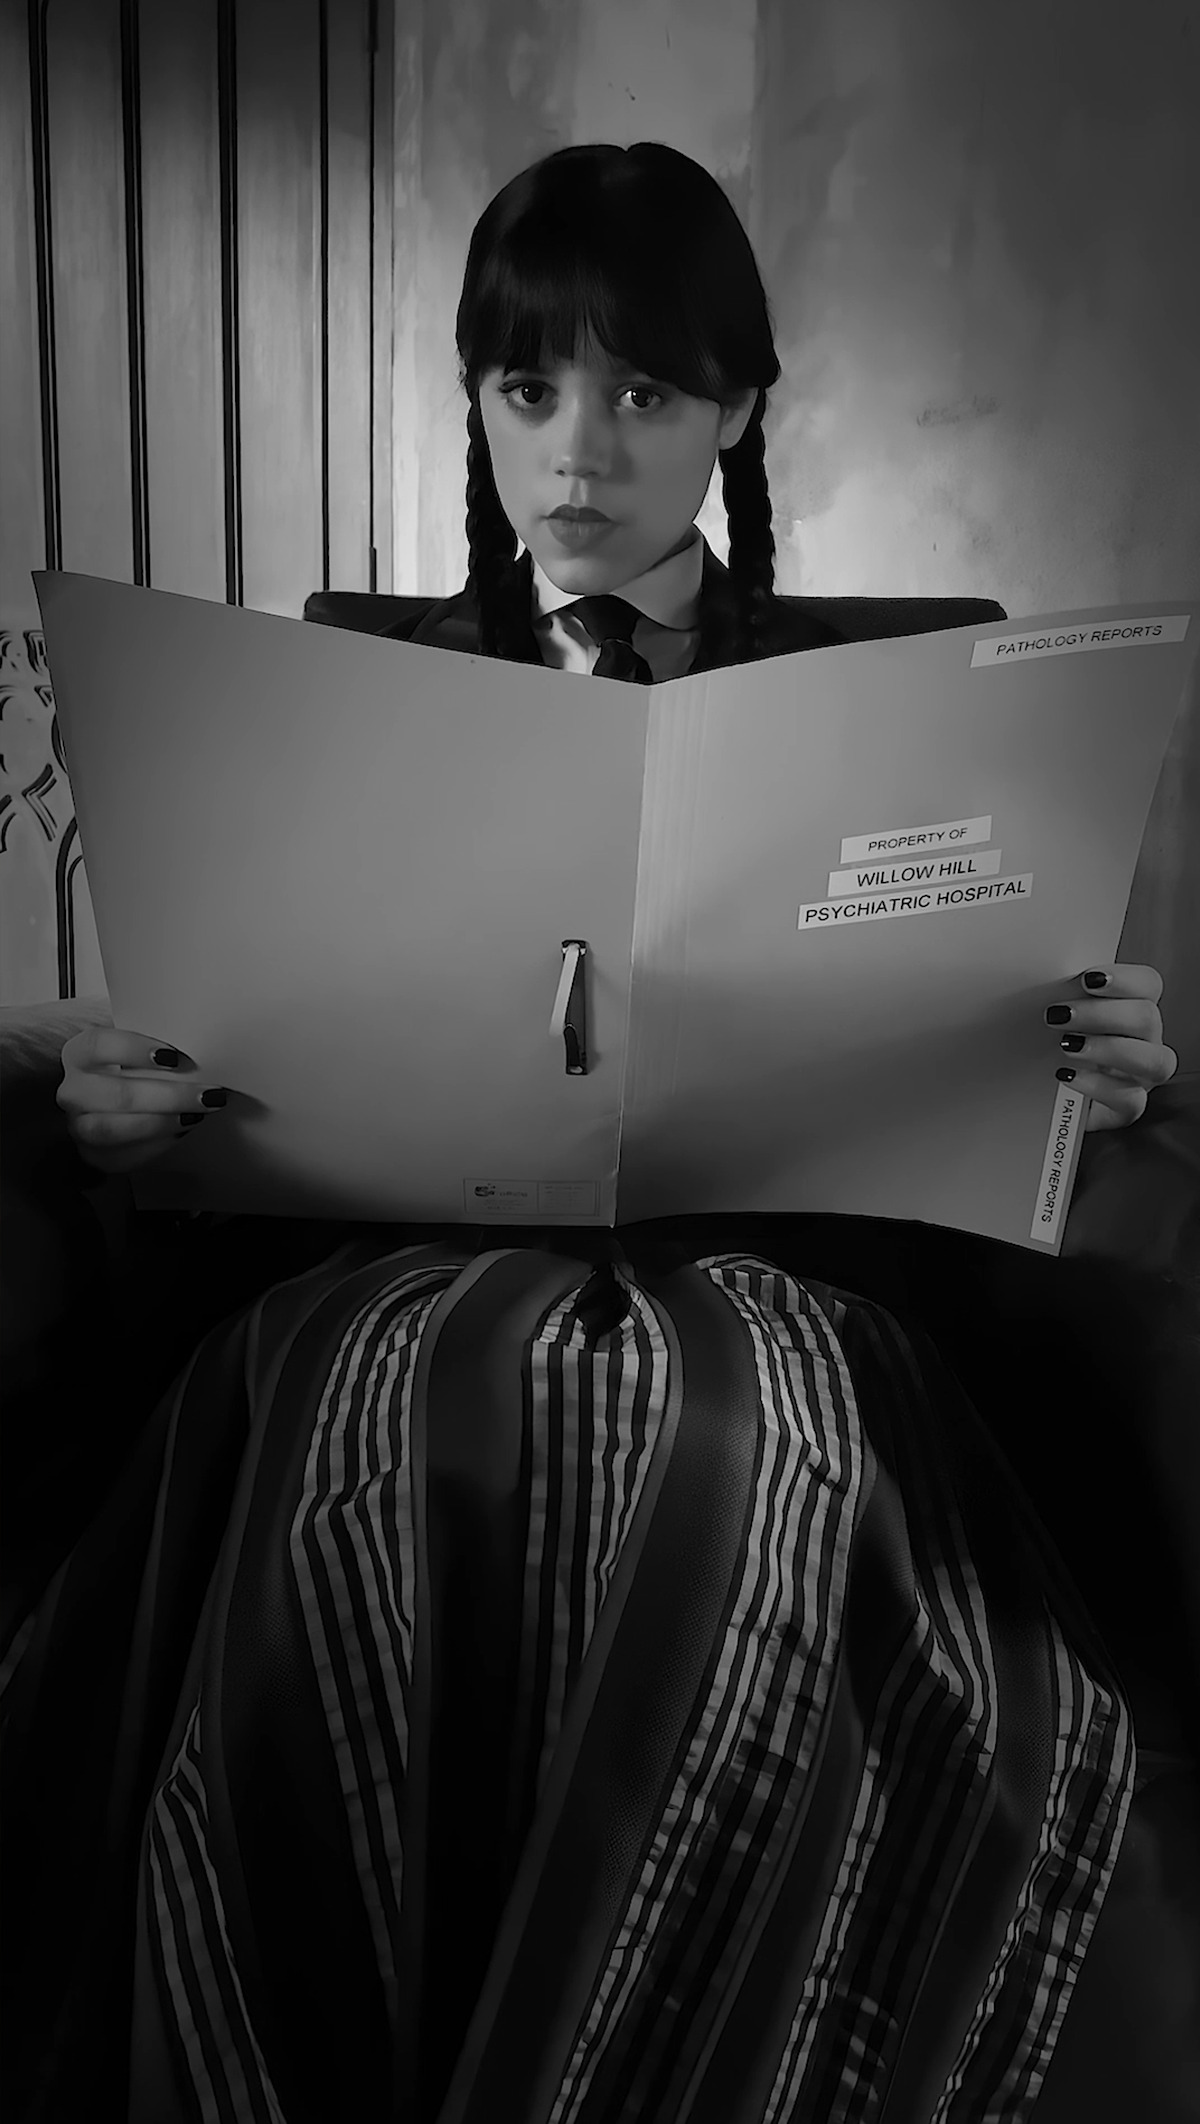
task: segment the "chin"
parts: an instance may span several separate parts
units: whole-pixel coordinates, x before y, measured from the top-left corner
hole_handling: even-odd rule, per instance
[[[526,541],[539,564],[552,581],[558,582],[560,575],[570,584],[575,584],[581,577],[590,584],[606,576],[615,581],[628,579],[631,571],[628,561],[620,556],[615,538],[606,539],[594,549],[583,548],[573,553],[559,544],[552,534],[543,530],[542,535]]]

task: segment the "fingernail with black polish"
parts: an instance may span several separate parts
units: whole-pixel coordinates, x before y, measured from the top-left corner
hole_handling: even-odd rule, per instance
[[[1085,986],[1091,989],[1100,989],[1108,985],[1110,975],[1098,970],[1092,970],[1084,973],[1082,978]]]
[[[1065,1024],[1070,1021],[1071,1011],[1069,1006],[1056,1005],[1048,1007],[1045,1014],[1045,1022],[1049,1025]]]
[[[1068,1083],[1074,1081],[1077,1072],[1072,1068],[1063,1067],[1056,1070],[1056,1076],[1058,1080]]]
[[[177,1068],[181,1058],[180,1052],[172,1047],[166,1046],[161,1046],[152,1050],[151,1059],[156,1066],[167,1068]]]
[[[209,1109],[222,1108],[227,1104],[227,1094],[225,1089],[220,1087],[214,1087],[204,1090],[200,1095],[201,1105]]]
[[[191,1113],[180,1116],[180,1125],[186,1128],[202,1122],[207,1116],[203,1113]]]
[[[1077,1053],[1082,1050],[1085,1043],[1084,1037],[1076,1034],[1067,1034],[1060,1039],[1060,1048],[1066,1052]]]

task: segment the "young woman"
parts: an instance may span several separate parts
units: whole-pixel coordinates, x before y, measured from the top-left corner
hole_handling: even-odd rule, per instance
[[[929,1335],[875,1303],[796,1272],[790,1220],[702,1220],[626,1234],[361,1228],[312,1270],[273,1285],[204,1337],[4,1662],[9,1850],[8,1923],[29,1977],[9,1963],[8,2074],[23,2115],[235,2120],[749,2124],[873,2116],[894,2124],[1025,2118],[1043,2085],[1118,1855],[1136,1769],[1130,1711],[1108,1649],[1013,1471]],[[719,184],[665,145],[567,149],[514,179],[487,208],[472,237],[457,328],[468,414],[469,582],[439,639],[645,682],[832,638],[775,599],[762,414],[779,369],[764,290],[746,237]],[[193,1063],[146,1035],[107,1029],[68,1041],[59,1099],[82,1157],[107,1172],[159,1155],[212,1101]],[[1098,1126],[1127,1126],[1171,1071],[1152,969],[1108,966],[1064,983],[1075,1073]],[[727,577],[694,526],[719,454],[731,537]],[[565,530],[560,505],[603,511],[601,528]]]

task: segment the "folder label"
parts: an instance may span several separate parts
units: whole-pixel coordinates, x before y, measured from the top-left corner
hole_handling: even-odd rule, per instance
[[[547,1182],[512,1180],[467,1179],[463,1184],[464,1206],[470,1218],[494,1216],[504,1219],[520,1216],[536,1216],[543,1218],[554,1216],[592,1217],[598,1213],[598,1186],[596,1182],[582,1180]]]
[[[970,667],[1008,667],[1049,656],[1119,647],[1123,648],[1182,642],[1187,634],[1190,615],[1176,614],[1133,621],[1092,624],[1045,633],[1021,632],[974,642]]]
[[[493,1215],[505,1217],[522,1214],[535,1214],[537,1209],[537,1183],[531,1181],[497,1180],[467,1180],[463,1182],[465,1207],[471,1217]]]
[[[903,828],[882,829],[875,833],[842,838],[839,855],[841,863],[870,862],[943,851],[948,848],[985,843],[992,838],[992,817],[981,817]]]
[[[1028,873],[972,883],[945,883],[915,891],[891,892],[877,897],[863,896],[801,905],[798,924],[799,930],[853,926],[860,922],[947,911],[982,902],[1026,900],[1032,895],[1033,873]]]
[[[1056,1097],[1039,1186],[1037,1204],[1030,1234],[1031,1239],[1053,1243],[1057,1238],[1066,1198],[1065,1181],[1070,1168],[1071,1155],[1076,1133],[1081,1125],[1087,1102],[1079,1092],[1063,1088]]]
[[[999,871],[1002,858],[1001,849],[971,855],[967,853],[932,857],[922,860],[862,867],[852,870],[835,870],[829,874],[828,892],[831,897],[948,881],[993,876]]]
[[[538,1208],[541,1215],[595,1215],[598,1207],[597,1183],[591,1181],[539,1182],[538,1191]]]

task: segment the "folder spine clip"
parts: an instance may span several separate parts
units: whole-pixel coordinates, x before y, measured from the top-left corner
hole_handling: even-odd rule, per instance
[[[550,1024],[551,1037],[563,1035],[565,1046],[565,1068],[568,1075],[587,1074],[585,987],[584,964],[588,948],[586,942],[576,939],[562,940],[563,963]]]

